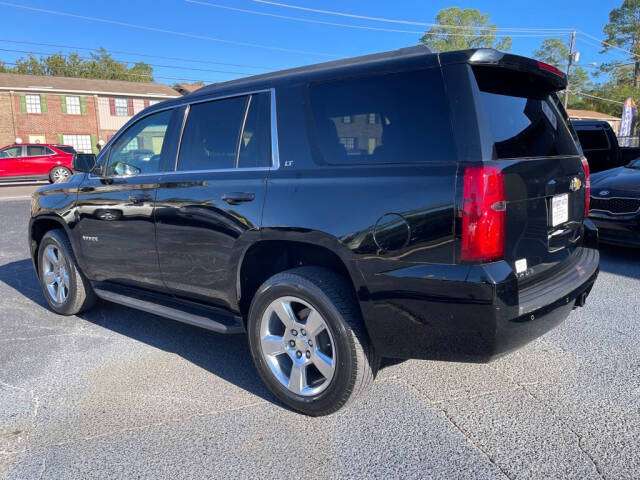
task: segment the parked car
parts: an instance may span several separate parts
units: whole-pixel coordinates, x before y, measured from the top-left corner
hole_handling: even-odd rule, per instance
[[[13,144],[0,149],[0,182],[49,180],[52,184],[66,181],[72,173],[71,166],[75,151],[72,146],[51,144]]]
[[[616,135],[609,123],[603,120],[572,120],[571,122],[578,136],[583,152],[589,163],[591,173],[595,173],[625,165],[636,158],[640,157],[640,148],[636,147],[626,147],[620,146]]]
[[[223,333],[247,332],[252,359],[267,386],[286,404],[309,415],[324,415],[340,409],[373,382],[381,356],[484,362],[517,348],[553,328],[584,303],[598,274],[597,230],[586,217],[589,173],[554,92],[566,87],[566,77],[553,66],[486,48],[436,54],[421,46],[229,81],[147,109],[127,123],[96,157],[78,155],[71,183],[40,188],[33,197],[28,245],[48,305],[59,314],[75,314],[92,307],[97,297]],[[159,161],[145,161],[130,152],[153,147]]]
[[[601,242],[617,245],[635,247],[640,247],[640,158],[620,167],[593,175],[592,181],[590,217],[598,228]]]

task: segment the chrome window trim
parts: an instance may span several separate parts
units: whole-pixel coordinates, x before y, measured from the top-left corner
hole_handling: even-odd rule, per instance
[[[116,141],[127,131],[129,127],[148,116],[168,110],[173,110],[185,107],[185,111],[178,141],[178,147],[176,153],[176,157],[172,171],[156,172],[158,173],[148,175],[160,176],[180,174],[203,173],[214,173],[234,171],[246,172],[251,171],[263,171],[278,170],[280,166],[279,155],[279,149],[277,125],[277,110],[276,93],[274,87],[251,90],[236,93],[217,96],[214,95],[204,98],[191,101],[186,101],[154,110],[150,112],[146,112],[138,117],[129,125],[125,125],[120,133],[114,136],[105,146],[102,150],[108,154],[112,144]],[[248,96],[259,93],[270,93],[270,101],[271,159],[272,166],[268,167],[255,167],[224,169],[212,169],[200,170],[178,171],[177,166],[183,134],[191,105],[242,96]],[[111,178],[126,178],[124,177],[117,177],[99,176],[89,173],[88,179]],[[108,158],[104,165],[105,171],[108,163]],[[128,178],[135,178],[138,176],[129,176]]]
[[[270,121],[271,139],[272,165],[270,168],[274,170],[278,170],[280,166],[279,155],[279,145],[278,136],[277,117],[276,96],[275,87],[270,89],[271,104]]]
[[[183,116],[182,123],[180,129],[178,143],[174,161],[173,164],[173,171],[177,171],[178,161],[181,148],[182,140],[184,132],[190,110],[190,104],[187,104],[184,111]],[[161,173],[167,173],[166,171]]]
[[[279,156],[277,126],[276,95],[275,88],[271,88],[254,90],[219,96],[205,98],[190,102],[184,102],[188,110],[191,105],[232,98],[252,95],[262,93],[270,93],[270,113],[271,147],[271,161],[272,165],[269,167],[257,167],[233,168],[215,169],[187,170],[183,171],[177,170],[177,166],[182,138],[188,115],[183,119],[183,125],[181,129],[175,165],[173,171],[160,172],[160,175],[179,175],[197,173],[215,173],[239,171],[239,172],[266,171],[275,170],[279,169]],[[248,108],[245,112],[245,118],[248,111]],[[243,126],[242,132],[244,128],[244,119]]]
[[[247,100],[245,105],[245,109],[242,122],[237,144],[236,156],[234,165],[234,169],[237,169],[239,164],[239,159],[240,151],[244,134],[246,123],[253,96],[254,95],[247,96]]]

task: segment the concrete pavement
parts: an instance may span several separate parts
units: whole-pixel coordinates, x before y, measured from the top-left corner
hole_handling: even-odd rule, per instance
[[[244,335],[223,336],[105,302],[80,317],[61,317],[48,310],[31,266],[25,239],[29,203],[25,201],[0,202],[0,300],[0,476],[7,479],[230,478],[522,478],[631,479],[640,476],[640,252],[622,249],[603,250],[602,271],[585,308],[577,309],[561,326],[521,350],[488,365],[422,361],[386,362],[371,390],[352,407],[324,418],[309,418],[287,410],[270,395],[254,371]]]

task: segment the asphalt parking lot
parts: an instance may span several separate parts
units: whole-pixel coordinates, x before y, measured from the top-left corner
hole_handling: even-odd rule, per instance
[[[371,390],[351,408],[325,418],[308,418],[285,409],[265,389],[252,365],[245,336],[222,336],[108,303],[78,317],[60,317],[47,309],[31,265],[25,240],[29,202],[22,197],[0,202],[0,476],[8,479],[67,478],[319,478],[369,477],[386,478],[640,478],[640,251],[604,248],[600,276],[585,308],[574,311],[563,325],[523,349],[493,363],[482,365],[421,361],[386,362]],[[14,191],[0,186],[0,199]]]

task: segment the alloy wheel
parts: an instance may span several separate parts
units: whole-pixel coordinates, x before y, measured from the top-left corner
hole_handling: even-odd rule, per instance
[[[43,257],[43,279],[47,292],[52,300],[57,304],[61,304],[65,303],[69,295],[70,289],[70,282],[67,259],[61,249],[54,245],[48,245],[45,249]]]
[[[290,296],[278,298],[269,304],[261,317],[260,332],[260,346],[263,357],[273,374],[282,385],[295,394],[305,396],[317,395],[327,388],[335,374],[336,362],[336,353],[332,335],[324,318],[312,305],[302,299]]]
[[[68,179],[70,175],[68,170],[66,168],[58,167],[51,172],[52,178],[54,183],[60,183],[64,182]]]

